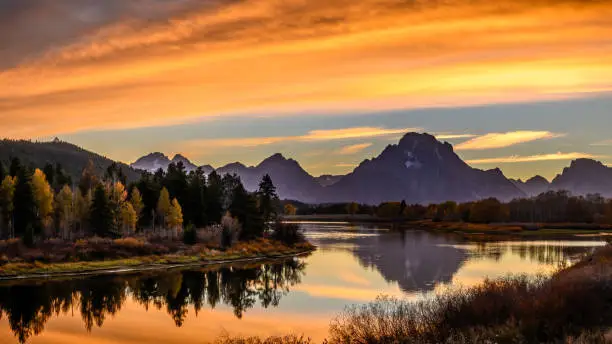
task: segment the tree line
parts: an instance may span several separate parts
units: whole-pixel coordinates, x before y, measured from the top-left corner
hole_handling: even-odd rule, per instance
[[[259,190],[254,193],[247,192],[237,175],[220,176],[215,171],[207,175],[200,169],[187,173],[182,162],[170,164],[166,171],[160,169],[154,173],[143,172],[139,180],[128,184],[127,179],[120,166],[113,162],[102,175],[98,175],[92,161],[83,169],[79,182],[75,184],[59,164],[54,165],[48,164],[42,169],[32,168],[21,163],[18,158],[12,158],[7,169],[0,162],[0,238],[21,238],[27,243],[32,243],[38,238],[59,237],[68,240],[88,236],[115,237],[130,236],[137,232],[162,233],[174,237],[180,236],[184,228],[194,229],[220,223],[226,213],[240,224],[240,238],[245,240],[261,237],[275,219],[279,202],[275,187],[268,174],[262,178]]]
[[[398,202],[385,202],[376,206],[350,203],[327,204],[311,206],[294,202],[286,202],[284,210],[288,214],[311,215],[333,214],[368,215],[384,218],[413,221],[421,220],[444,221],[458,221],[474,223],[516,222],[527,223],[561,223],[612,224],[612,199],[607,199],[598,194],[592,194],[584,196],[576,196],[567,191],[549,191],[530,198],[518,198],[506,203],[494,198],[489,198],[477,201],[461,203],[450,201],[438,204],[408,204],[404,201]]]

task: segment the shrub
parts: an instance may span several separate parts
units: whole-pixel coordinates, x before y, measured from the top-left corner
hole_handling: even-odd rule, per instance
[[[274,336],[262,339],[258,337],[232,337],[226,336],[222,337],[215,342],[217,344],[310,344],[311,340],[309,338],[305,338],[302,336],[289,335],[281,337]]]
[[[187,226],[183,232],[183,242],[188,245],[195,245],[197,242],[197,234],[195,229],[193,225],[191,224]]]
[[[273,239],[280,241],[288,245],[292,246],[298,243],[306,241],[305,238],[298,224],[290,223],[286,223],[281,221],[277,221],[274,226],[272,235]]]
[[[230,214],[227,212],[221,220],[222,231],[221,234],[221,248],[227,248],[232,246],[233,242],[235,242],[239,236],[241,230],[241,226],[238,220],[234,218],[232,218]]]

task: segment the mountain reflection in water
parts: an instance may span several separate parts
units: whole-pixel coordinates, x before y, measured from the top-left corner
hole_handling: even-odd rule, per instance
[[[469,242],[452,235],[442,235],[419,231],[396,232],[379,225],[351,225],[343,223],[301,223],[307,236],[319,249],[311,255],[297,259],[232,266],[213,266],[205,268],[62,280],[0,282],[0,343],[122,343],[161,342],[186,344],[205,343],[225,333],[235,335],[274,335],[292,333],[304,334],[319,342],[326,337],[329,321],[347,306],[371,301],[381,294],[409,298],[426,296],[430,293],[443,291],[443,286],[474,285],[489,277],[493,278],[510,274],[534,274],[553,271],[561,264],[566,264],[604,243],[600,241],[535,241]]]

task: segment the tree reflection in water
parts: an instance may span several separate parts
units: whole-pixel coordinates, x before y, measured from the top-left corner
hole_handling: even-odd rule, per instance
[[[278,306],[282,297],[289,292],[290,287],[300,283],[305,269],[305,264],[302,260],[291,259],[282,262],[267,264],[211,269],[149,273],[123,276],[104,276],[91,278],[56,281],[30,282],[25,284],[7,283],[0,286],[0,319],[6,318],[13,333],[21,343],[25,343],[29,338],[42,332],[47,321],[52,317],[68,313],[75,309],[79,309],[85,328],[90,332],[94,326],[102,327],[106,319],[118,313],[126,300],[130,298],[147,309],[154,307],[160,310],[164,308],[178,327],[182,326],[187,316],[189,305],[194,307],[196,315],[204,307],[214,308],[221,302],[232,307],[236,317],[241,318],[246,311],[259,303],[265,308]]]

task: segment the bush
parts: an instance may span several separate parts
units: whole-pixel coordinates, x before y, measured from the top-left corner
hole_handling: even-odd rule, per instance
[[[226,213],[221,220],[222,231],[221,234],[221,248],[227,248],[232,246],[233,242],[235,242],[239,236],[241,230],[241,226],[238,220],[234,218],[232,218],[230,214]]]
[[[281,221],[277,221],[273,227],[273,231],[272,238],[276,240],[280,241],[290,246],[292,246],[298,243],[304,242],[305,238],[298,224],[290,223],[286,223]]]
[[[183,242],[188,245],[195,245],[197,242],[197,234],[195,228],[192,224],[189,224],[185,229],[183,233]]]
[[[289,335],[281,337],[274,336],[263,339],[256,337],[249,337],[245,338],[241,337],[230,337],[226,336],[222,337],[215,342],[217,344],[310,344],[311,340],[302,336]]]

